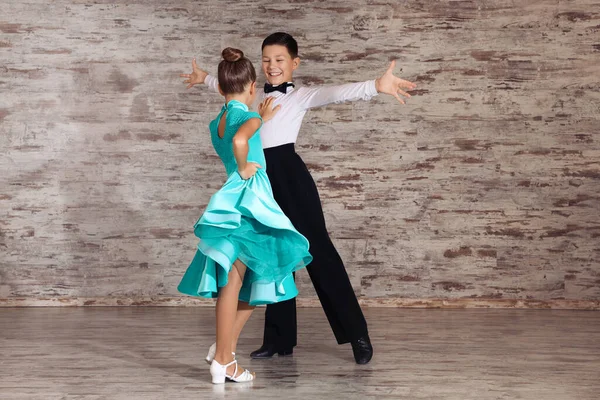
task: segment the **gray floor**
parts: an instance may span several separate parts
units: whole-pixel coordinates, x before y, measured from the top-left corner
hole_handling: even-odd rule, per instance
[[[248,399],[476,399],[596,400],[600,398],[600,312],[533,310],[462,310],[366,309],[376,353],[371,365],[354,365],[349,345],[337,346],[320,309],[299,309],[299,344],[293,357],[251,362],[246,354],[261,344],[263,311],[259,308],[249,323],[240,344],[240,362],[257,373],[258,379],[251,385],[229,384],[217,387],[209,383],[208,367],[203,360],[205,350],[213,341],[213,310],[209,308],[0,308],[0,399],[65,399],[209,399],[213,398]]]

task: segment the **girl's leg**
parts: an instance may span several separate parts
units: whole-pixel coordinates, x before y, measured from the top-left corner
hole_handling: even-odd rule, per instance
[[[237,259],[228,276],[228,284],[224,287],[220,291],[216,306],[216,314],[217,348],[214,360],[223,366],[233,361],[232,350],[232,346],[234,335],[234,327],[236,321],[239,291],[242,285],[244,275],[247,267]],[[233,365],[228,368],[227,372],[230,376],[235,370],[235,366]],[[238,375],[242,373],[244,369],[238,368]]]
[[[236,352],[237,343],[242,330],[248,320],[252,314],[255,307],[248,304],[244,302],[238,301],[237,312],[234,325],[232,344],[232,352]]]

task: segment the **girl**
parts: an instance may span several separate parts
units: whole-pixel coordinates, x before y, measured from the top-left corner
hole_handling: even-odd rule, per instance
[[[338,343],[351,343],[355,360],[359,365],[370,362],[373,353],[366,322],[342,261],[328,235],[318,192],[312,177],[294,147],[304,116],[309,109],[346,101],[368,100],[380,93],[391,95],[404,105],[404,101],[400,96],[411,97],[405,90],[415,89],[416,85],[393,75],[395,60],[383,75],[373,80],[336,86],[294,87],[293,74],[300,64],[297,42],[290,34],[278,32],[267,37],[262,44],[262,69],[267,81],[259,99],[275,97],[274,104],[283,107],[272,120],[264,125],[261,135],[271,182],[275,199],[300,233],[306,236],[310,243],[310,251],[314,259],[307,269]],[[250,355],[254,358],[271,358],[274,354],[291,355],[296,344],[297,331],[295,299],[267,306],[263,346]],[[192,73],[180,75],[187,78],[188,88],[200,83],[206,83],[211,89],[216,90],[216,79],[198,67],[194,59]]]
[[[211,364],[212,383],[223,383],[227,379],[237,382],[246,382],[254,379],[254,374],[238,368],[234,353],[239,334],[256,305],[274,303],[294,298],[298,293],[291,273],[309,264],[312,259],[308,251],[309,244],[306,238],[299,234],[274,200],[271,187],[264,168],[266,164],[259,133],[262,122],[260,114],[248,111],[256,96],[256,73],[253,66],[240,50],[227,47],[222,53],[223,58],[218,67],[218,90],[227,100],[219,115],[209,125],[212,143],[225,167],[228,177],[223,187],[212,196],[206,210],[194,227],[194,232],[200,239],[195,257],[178,286],[179,291],[188,295],[212,298],[217,297],[216,311],[217,333],[216,345],[211,346],[207,359]],[[271,118],[276,112],[268,101],[260,108],[265,119]]]

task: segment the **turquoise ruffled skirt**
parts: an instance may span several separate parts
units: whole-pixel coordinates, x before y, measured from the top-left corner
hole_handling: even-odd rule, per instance
[[[210,298],[216,298],[220,289],[227,284],[229,272],[237,258],[247,266],[239,299],[252,305],[270,304],[290,299],[299,294],[291,273],[304,267],[312,261],[308,240],[295,229],[273,198],[271,186],[265,171],[261,169],[251,179],[243,180],[237,172],[231,174],[222,188],[213,195],[204,213],[194,226],[194,233],[200,239],[196,253],[178,287],[179,292],[189,295]]]

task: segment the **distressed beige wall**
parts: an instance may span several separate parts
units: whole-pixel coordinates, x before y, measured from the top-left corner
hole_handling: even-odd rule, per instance
[[[303,62],[296,79],[305,84],[332,84],[376,78],[391,58],[399,58],[398,73],[420,85],[405,108],[388,97],[314,110],[307,115],[297,146],[320,186],[329,229],[342,255],[358,295],[376,304],[423,304],[416,299],[454,299],[456,304],[535,300],[535,306],[600,304],[600,4],[595,1],[340,1],[240,2],[204,1],[1,1],[0,13],[0,304],[48,304],[40,299],[60,299],[59,304],[156,303],[187,304],[177,298],[176,286],[195,250],[192,225],[225,176],[210,144],[206,127],[221,105],[221,98],[204,90],[186,91],[177,74],[188,71],[192,56],[214,73],[223,46],[239,46],[258,64],[262,37],[276,30],[286,30],[298,37]],[[314,296],[305,271],[299,277],[303,298]]]

